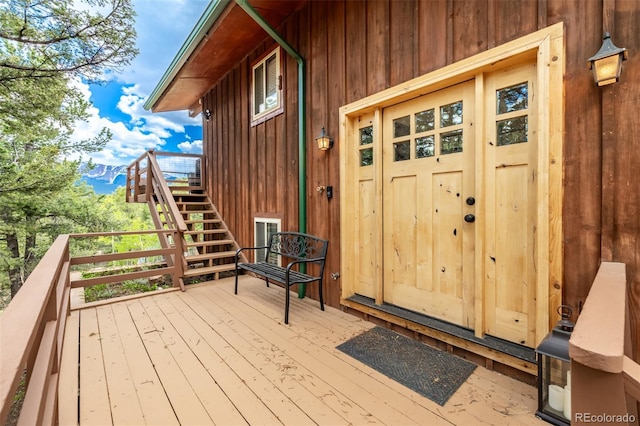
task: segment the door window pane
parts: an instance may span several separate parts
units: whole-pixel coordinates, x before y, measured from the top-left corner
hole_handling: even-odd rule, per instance
[[[454,153],[462,152],[463,148],[463,130],[457,130],[455,131],[440,134],[440,140],[441,144],[440,148],[440,152],[442,155]]]
[[[425,132],[430,130],[434,130],[435,126],[435,112],[433,108],[429,110],[423,111],[415,114],[415,132],[418,133]]]
[[[528,84],[526,82],[498,90],[496,91],[497,109],[497,114],[502,114],[515,111],[527,109],[528,105]]]
[[[410,116],[406,116],[393,120],[393,138],[406,136],[410,134]]]
[[[370,126],[360,129],[360,145],[365,145],[373,143],[373,126]]]
[[[424,137],[416,138],[415,143],[416,141],[416,158],[431,157],[435,155],[435,139],[433,135]]]
[[[368,166],[373,164],[373,150],[372,148],[368,148],[360,151],[360,166]]]
[[[440,127],[445,127],[462,124],[463,120],[463,107],[462,100],[454,103],[446,105],[440,106]]]
[[[394,147],[394,161],[404,161],[410,159],[410,141],[405,141],[401,142],[393,143]]]
[[[497,145],[499,146],[510,145],[520,143],[524,143],[528,141],[528,116],[522,116],[511,119],[501,120],[496,123],[497,135]]]

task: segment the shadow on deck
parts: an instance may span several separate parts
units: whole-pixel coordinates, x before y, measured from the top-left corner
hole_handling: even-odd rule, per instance
[[[443,407],[397,383],[336,349],[337,345],[371,328],[373,324],[330,307],[323,313],[315,300],[292,298],[290,325],[283,324],[284,289],[274,286],[266,288],[262,280],[243,275],[238,296],[233,295],[233,278],[189,286],[186,292],[172,291],[94,306],[74,308],[67,323],[59,387],[59,424],[277,424],[292,425],[317,424],[544,424],[534,416],[537,405],[536,388],[479,367]]]

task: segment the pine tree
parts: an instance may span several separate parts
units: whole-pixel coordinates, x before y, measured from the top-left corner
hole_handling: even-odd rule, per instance
[[[112,135],[106,128],[90,139],[78,142],[71,139],[74,123],[87,118],[89,105],[77,87],[76,81],[96,82],[129,64],[136,54],[134,22],[135,14],[130,0],[0,0],[0,242],[5,244],[0,249],[0,268],[8,273],[12,296],[17,292],[38,256],[38,239],[61,229],[60,224],[85,226],[99,221],[90,211],[79,207],[83,198],[91,200],[91,193],[75,184],[78,180],[78,161],[67,160],[71,154],[85,154],[101,150]]]

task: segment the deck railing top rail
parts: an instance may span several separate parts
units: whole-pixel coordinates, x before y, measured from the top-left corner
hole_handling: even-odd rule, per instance
[[[576,325],[570,339],[570,357],[584,365],[611,373],[617,373],[622,371],[623,359],[627,345],[625,344],[626,304],[626,279],[625,264],[619,263],[605,262],[600,267]]]
[[[632,359],[629,311],[627,305],[627,292],[626,265],[622,263],[603,262],[595,278],[581,313],[569,341],[569,353],[571,360],[571,424],[594,423],[602,424],[612,422],[627,424],[638,424],[638,401],[640,397],[640,365]]]

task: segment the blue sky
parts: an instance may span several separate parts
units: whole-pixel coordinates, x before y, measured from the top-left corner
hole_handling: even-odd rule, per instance
[[[114,134],[112,140],[101,152],[90,154],[94,164],[127,165],[149,148],[163,151],[200,153],[202,148],[202,138],[201,117],[190,118],[187,111],[153,114],[143,108],[144,101],[151,93],[205,9],[210,0],[132,0],[138,15],[136,19],[137,45],[140,52],[127,69],[110,77],[109,83],[100,86],[78,83],[85,96],[93,102],[89,121],[77,123],[73,138],[82,139],[94,136],[105,126]],[[89,159],[85,153],[83,159]]]

